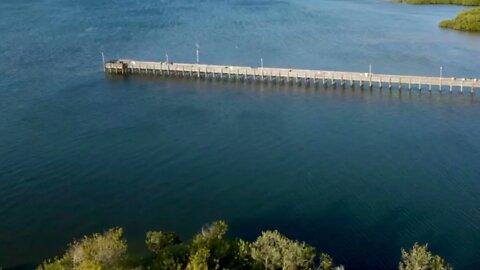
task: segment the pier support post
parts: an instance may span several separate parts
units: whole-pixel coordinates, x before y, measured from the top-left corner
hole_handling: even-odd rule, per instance
[[[466,93],[476,94],[479,89],[479,84],[477,79],[461,79],[436,77],[384,75],[369,76],[365,73],[326,71],[287,69],[265,68],[252,68],[248,67],[241,71],[242,67],[214,65],[184,64],[178,64],[163,62],[148,62],[140,61],[138,62],[117,60],[119,61],[107,62],[104,64],[105,73],[118,74],[134,74],[154,76],[168,76],[178,78],[193,78],[219,81],[222,80],[227,82],[236,80],[268,84],[285,83],[287,82],[292,85],[295,83],[300,86],[311,87],[312,85],[320,87],[320,81],[325,88],[333,87],[334,89],[341,86],[344,90],[348,81],[352,89],[359,86],[362,90],[368,86],[371,90],[377,87],[380,90],[387,87],[391,91],[395,89],[394,86],[398,86],[400,92],[407,87],[410,93],[418,90],[414,88],[417,84],[420,92],[438,90],[442,94],[444,89],[446,93],[453,94],[454,91],[459,91],[462,95],[465,89]],[[260,71],[258,75],[256,71]]]

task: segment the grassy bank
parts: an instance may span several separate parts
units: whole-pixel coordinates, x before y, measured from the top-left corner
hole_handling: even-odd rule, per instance
[[[142,258],[134,258],[127,253],[128,247],[121,228],[112,229],[102,234],[95,234],[74,242],[69,245],[66,251],[62,256],[49,260],[38,266],[37,270],[133,270],[153,270],[157,269],[176,270],[241,269],[275,270],[279,269],[292,270],[345,270],[343,266],[335,264],[332,258],[325,253],[318,253],[315,248],[305,243],[290,239],[276,231],[264,231],[253,243],[237,238],[226,238],[228,227],[224,221],[218,221],[204,227],[192,240],[184,242],[173,232],[153,231],[147,233],[145,242],[150,254]],[[453,269],[440,257],[432,254],[428,251],[428,246],[415,244],[410,250],[401,250],[398,270],[449,270]]]
[[[480,32],[480,7],[458,13],[456,18],[448,20],[441,21],[439,25],[440,27],[469,32]],[[480,6],[480,0],[393,0],[394,2],[398,2],[412,4],[448,4],[470,6]]]

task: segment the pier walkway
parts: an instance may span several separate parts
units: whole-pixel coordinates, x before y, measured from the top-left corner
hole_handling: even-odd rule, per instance
[[[310,86],[315,86],[322,85],[326,87],[329,85],[334,87],[338,86],[345,87],[347,85],[352,88],[356,86],[373,88],[374,87],[391,89],[395,87],[401,90],[404,88],[410,90],[415,89],[419,91],[426,90],[430,91],[434,90],[451,92],[458,91],[461,93],[468,91],[473,94],[477,88],[480,88],[480,81],[477,79],[416,76],[393,75],[369,73],[297,69],[262,67],[255,67],[220,65],[193,64],[183,63],[151,62],[122,59],[105,62],[104,68],[106,73],[123,74],[145,74],[163,76],[177,76],[200,79],[211,79],[261,82],[282,83],[292,83]]]

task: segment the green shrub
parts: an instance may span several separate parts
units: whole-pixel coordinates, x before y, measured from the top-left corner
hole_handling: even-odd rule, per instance
[[[402,249],[402,259],[399,265],[399,270],[452,270],[452,267],[447,264],[442,258],[436,255],[432,255],[428,250],[428,244],[420,246],[416,242],[410,251],[406,251]]]
[[[161,251],[170,246],[181,243],[180,239],[178,237],[175,233],[169,232],[163,232],[159,231],[157,232],[151,231],[147,233],[146,238],[146,244],[149,250],[154,253],[158,254],[162,252]]]
[[[304,243],[291,240],[281,234],[277,231],[265,231],[252,245],[251,254],[253,259],[258,263],[264,266],[265,269],[308,269],[312,268],[316,252],[314,248]]]
[[[123,269],[123,265],[126,260],[127,242],[122,239],[123,231],[121,228],[114,228],[102,234],[95,234],[91,236],[85,236],[82,240],[71,243],[66,253],[60,258],[47,261],[38,267],[38,270],[55,270],[59,269],[66,270],[108,269]]]
[[[104,233],[85,237],[81,240],[73,242],[62,257],[46,261],[39,266],[37,270],[146,270],[201,270],[216,269],[275,270],[279,269],[288,270],[344,270],[344,266],[336,266],[329,255],[322,253],[316,261],[316,252],[315,248],[305,243],[289,239],[277,231],[265,231],[252,243],[238,239],[229,239],[225,237],[229,227],[224,221],[217,221],[207,226],[188,243],[182,243],[176,234],[168,232],[148,232],[145,243],[152,254],[136,261],[127,256],[127,242],[122,239],[123,229],[112,229]],[[430,254],[428,246],[415,244],[411,250],[406,251],[402,249],[402,256],[399,265],[399,270],[453,270],[440,256]]]

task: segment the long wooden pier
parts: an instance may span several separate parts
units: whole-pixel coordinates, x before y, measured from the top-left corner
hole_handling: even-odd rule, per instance
[[[461,78],[391,75],[385,74],[350,72],[319,70],[291,69],[285,68],[257,67],[197,64],[164,62],[151,62],[122,59],[105,62],[104,67],[106,73],[121,74],[125,75],[132,74],[145,74],[161,76],[178,76],[199,79],[211,79],[252,82],[259,82],[289,84],[295,84],[309,86],[329,86],[353,87],[357,86],[361,88],[367,87],[371,89],[375,87],[380,89],[385,88],[392,90],[395,86],[398,90],[407,89],[410,91],[434,90],[451,92],[458,91],[461,93],[468,90],[472,95],[480,86],[480,81],[475,78]]]

